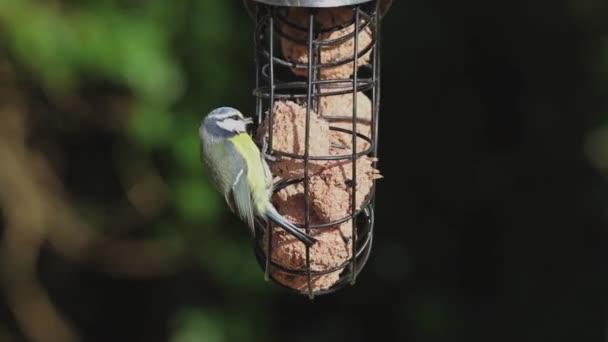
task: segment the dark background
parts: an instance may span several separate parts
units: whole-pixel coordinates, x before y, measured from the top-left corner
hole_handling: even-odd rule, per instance
[[[207,181],[199,161],[196,129],[201,118],[214,107],[230,105],[250,112],[253,108],[253,25],[239,1],[138,1],[4,0],[0,6],[0,219],[0,341],[299,341],[367,341],[380,339],[429,341],[606,341],[608,330],[608,46],[608,3],[598,0],[511,1],[507,2],[426,0],[396,1],[384,22],[380,143],[380,168],[385,178],[378,182],[375,243],[371,258],[355,286],[311,301],[264,282],[245,233]]]

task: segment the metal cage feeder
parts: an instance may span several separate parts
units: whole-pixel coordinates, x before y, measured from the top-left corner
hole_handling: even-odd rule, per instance
[[[333,227],[348,225],[350,232],[342,236],[348,248],[347,257],[339,263],[320,269],[310,262],[315,258],[313,247],[301,244],[302,260],[300,267],[289,267],[276,260],[272,251],[277,248],[276,233],[280,228],[257,222],[254,249],[257,260],[268,278],[298,293],[312,297],[333,292],[349,284],[353,284],[369,258],[372,246],[374,226],[375,178],[365,196],[359,196],[360,158],[368,158],[374,170],[377,166],[377,153],[380,88],[380,21],[391,5],[392,0],[245,0],[245,5],[255,21],[255,44],[256,86],[255,90],[257,129],[265,131],[266,147],[265,156],[272,167],[275,160],[290,160],[298,165],[301,176],[283,178],[274,185],[275,194],[290,187],[302,187],[301,221],[294,223],[308,234],[316,236]],[[340,218],[313,220],[314,209],[311,200],[312,169],[319,164],[322,171],[329,163],[337,163],[349,169],[350,173],[345,182],[350,195],[347,212]],[[301,150],[287,151],[277,147],[277,105],[289,102],[293,106],[299,106],[303,137]],[[312,124],[319,120],[326,122],[330,133],[346,135],[346,143],[341,146],[332,146],[332,153],[317,156],[312,151],[319,140]],[[353,104],[339,107],[340,115],[325,106],[328,99],[348,95]],[[316,288],[315,279],[336,274],[338,279],[326,288]],[[286,285],[285,278],[300,280],[303,285],[298,287]],[[279,273],[283,279],[276,279]]]

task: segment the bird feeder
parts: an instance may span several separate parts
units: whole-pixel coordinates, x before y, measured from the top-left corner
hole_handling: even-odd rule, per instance
[[[245,0],[246,7],[255,20],[256,106],[257,129],[254,136],[258,144],[265,147],[265,155],[275,177],[273,203],[282,215],[317,240],[313,246],[306,246],[276,225],[257,223],[254,248],[257,259],[268,278],[298,293],[313,296],[330,293],[354,282],[369,258],[373,240],[375,183],[380,177],[377,152],[380,93],[380,23],[392,0]]]

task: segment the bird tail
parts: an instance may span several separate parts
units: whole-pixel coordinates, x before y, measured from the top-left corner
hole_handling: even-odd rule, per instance
[[[307,234],[303,232],[294,225],[286,220],[283,216],[278,213],[274,207],[275,206],[270,205],[266,212],[266,215],[269,220],[278,225],[284,229],[289,233],[302,242],[308,246],[311,246],[318,241]]]

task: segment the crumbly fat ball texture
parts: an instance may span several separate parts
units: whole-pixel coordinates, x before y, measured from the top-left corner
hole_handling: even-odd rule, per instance
[[[328,164],[321,173],[312,177],[310,183],[310,197],[315,209],[315,213],[325,222],[337,221],[351,214],[352,210],[353,178],[352,161],[341,161]],[[356,208],[358,211],[369,200],[369,196],[375,179],[380,178],[379,172],[372,167],[373,160],[368,157],[364,156],[357,159]]]
[[[343,219],[351,213],[352,187],[352,160],[342,160],[340,161],[310,161],[309,166],[309,199],[311,224],[321,224]],[[342,224],[319,229],[312,229],[311,233],[318,241],[311,249],[311,267],[313,271],[324,271],[341,265],[350,258],[352,249],[352,225],[350,220]],[[273,135],[273,149],[286,152],[303,154],[304,143],[306,108],[290,101],[277,101],[274,106],[272,131]],[[329,131],[330,124],[311,111],[310,146],[310,155],[346,155],[352,152],[352,136],[345,132],[339,139]],[[275,228],[273,232],[273,244],[272,261],[291,269],[304,269],[306,265],[306,250],[303,244],[280,228]],[[303,224],[305,212],[304,191],[303,182],[286,187],[273,196],[273,202],[279,212],[287,219],[294,223]],[[380,178],[379,172],[372,167],[374,159],[364,156],[357,159],[357,207],[359,208],[368,200],[374,179]],[[303,160],[280,157],[270,165],[276,182],[283,178],[301,178],[303,174]],[[307,290],[307,280],[305,276],[293,276],[279,270],[273,270],[273,277],[279,282],[294,289],[303,291]],[[312,277],[312,286],[315,291],[327,289],[338,282],[342,269],[325,275]],[[348,97],[337,98],[320,106],[322,111],[341,106],[350,106],[352,112],[352,95],[349,103]],[[268,134],[268,115],[258,133],[259,140]],[[365,115],[365,105],[361,105],[363,115],[371,119],[371,108]],[[340,144],[346,148],[335,148]],[[367,144],[362,138],[357,140]],[[344,124],[352,125],[352,121]]]
[[[272,136],[273,134],[272,146],[273,150],[300,155],[304,155],[305,149],[306,108],[291,101],[277,101],[274,105],[272,123]],[[309,156],[328,156],[330,149],[330,141],[329,137],[330,133],[328,122],[319,118],[315,112],[311,110],[310,121],[310,133]],[[303,177],[304,160],[278,156],[276,162],[271,164],[271,170],[274,176],[293,178],[299,178]],[[268,127],[270,116],[266,114],[266,118],[260,127],[257,135],[259,140],[263,139],[268,136]],[[309,169],[311,173],[318,172],[325,162],[312,160],[309,164]]]
[[[287,35],[301,41],[306,41],[308,37],[309,18],[308,11],[303,8],[290,8],[286,10],[285,20],[292,24],[282,23],[279,28]],[[353,22],[353,10],[346,8],[329,8],[320,10],[316,18],[318,24],[323,29],[328,29]],[[355,46],[354,36],[352,38],[337,44],[328,45],[321,48],[321,63],[331,63],[353,58]],[[281,37],[281,45],[283,54],[287,60],[303,64],[308,64],[308,45],[301,42],[295,42],[285,37]],[[323,68],[320,73],[321,79],[347,79],[353,74],[353,63],[349,62],[336,66]],[[354,32],[356,26],[352,24],[344,28],[319,34],[319,39],[324,41],[342,38]],[[362,53],[372,42],[372,36],[370,26],[359,32],[358,53]],[[370,63],[371,49],[358,59],[358,66]],[[291,68],[292,72],[298,76],[308,76],[308,68]],[[360,20],[362,26],[365,20]]]
[[[322,116],[334,116],[353,117],[353,96],[352,92],[347,94],[323,96],[320,97],[320,106],[319,114]],[[356,97],[357,103],[357,118],[367,120],[371,120],[372,114],[372,104],[370,99],[362,92],[358,92]],[[334,89],[324,88],[320,93],[327,93],[336,90]],[[353,89],[350,87],[337,88],[337,90]]]
[[[353,113],[353,94],[343,94],[341,95],[324,96],[320,98],[319,115],[322,117],[326,116],[343,117],[352,117]],[[365,136],[370,139],[372,138],[371,132],[372,102],[364,93],[360,92],[356,95],[357,107],[357,118],[364,121],[357,122],[357,132]],[[338,151],[334,154],[346,154],[351,153],[352,143],[352,134],[335,130],[330,130],[330,137],[331,141],[334,146],[343,146],[349,148],[346,150]],[[330,126],[352,131],[353,126],[352,119],[345,119],[335,120],[330,120]],[[357,141],[357,151],[359,152],[369,148],[369,143],[358,136]]]
[[[311,229],[311,234],[318,242],[310,248],[310,265],[312,271],[324,271],[344,264],[352,256],[352,227],[350,221],[340,225],[319,229]],[[306,246],[280,228],[274,228],[273,236],[272,260],[288,269],[306,269]],[[304,201],[303,190],[300,185],[280,191],[277,195],[275,203],[279,211],[289,220],[294,223],[304,223]],[[273,278],[282,284],[294,289],[305,292],[308,288],[307,276],[295,276],[275,269],[272,273]],[[327,274],[314,276],[310,279],[313,291],[328,289],[338,281],[342,270],[338,270]],[[311,211],[311,224],[323,223],[316,214]]]

